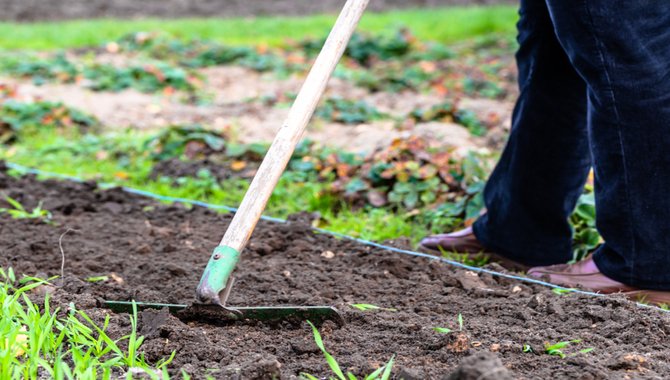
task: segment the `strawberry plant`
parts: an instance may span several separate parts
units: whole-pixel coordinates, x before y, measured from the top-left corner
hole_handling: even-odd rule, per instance
[[[426,109],[417,108],[410,112],[409,117],[412,122],[427,122],[432,121],[451,122],[463,125],[475,136],[483,136],[486,132],[486,128],[478,118],[475,113],[469,110],[458,109],[456,103],[448,102],[448,101],[433,106]]]
[[[263,143],[252,143],[248,144],[227,144],[226,149],[226,156],[232,158],[240,160],[253,161],[260,162],[264,156],[268,149],[268,145]],[[296,148],[297,151],[300,148]]]
[[[467,77],[462,79],[462,87],[465,94],[469,96],[480,96],[494,99],[501,98],[505,95],[505,91],[496,83],[492,80],[483,78]]]
[[[387,116],[363,100],[356,101],[339,97],[330,97],[325,100],[320,107],[316,110],[315,115],[320,118],[331,121],[338,122],[345,124],[358,124],[380,119]]]
[[[107,49],[117,52],[122,51],[139,52],[158,60],[168,61],[179,66],[195,68],[229,64],[236,64],[247,67],[255,71],[263,72],[270,71],[281,73],[288,73],[304,69],[302,59],[295,62],[288,58],[288,53],[284,51],[269,51],[263,47],[256,48],[248,47],[235,47],[227,46],[212,41],[196,40],[184,41],[159,33],[146,33],[133,33],[125,36],[113,43],[107,44]]]
[[[457,57],[457,53],[451,48],[445,45],[438,43],[433,42],[429,42],[416,47],[416,49],[408,55],[409,60],[410,59],[421,61],[437,61],[444,60],[453,59]]]
[[[411,51],[412,43],[415,39],[406,29],[399,29],[396,33],[389,35],[382,35],[374,36],[366,34],[356,33],[353,35],[344,54],[364,66],[369,66],[376,60],[386,60],[393,59],[405,56]]]
[[[596,218],[595,199],[593,191],[584,194],[579,198],[575,209],[570,218],[574,233],[573,240],[573,254],[576,261],[581,260],[596,248],[602,243],[602,239],[596,228]]]
[[[427,71],[419,66],[406,63],[399,61],[392,61],[378,64],[369,69],[357,69],[341,70],[336,74],[345,79],[353,81],[358,86],[369,89],[371,91],[385,91],[394,92],[406,90],[419,91],[426,88],[430,88],[431,83],[439,78],[439,72],[435,71]]]
[[[373,35],[365,33],[355,33],[348,44],[342,63],[335,74],[373,91],[436,91],[442,95],[449,94],[500,98],[508,93],[500,79],[514,80],[508,76],[510,59],[499,59],[508,56],[515,45],[504,39],[493,38],[459,46],[455,49],[439,43],[427,43],[419,41],[406,29],[398,29],[395,33]],[[307,67],[307,58],[315,56],[324,43],[323,39],[306,40],[280,49],[263,46],[251,47],[233,47],[206,40],[181,40],[162,33],[141,33],[130,34],[106,45],[109,52],[131,52],[138,53],[182,67],[191,68],[230,64],[241,65],[260,72],[272,72],[281,75],[304,71]]]
[[[83,74],[89,81],[88,87],[97,91],[120,91],[127,88],[134,88],[140,91],[148,93],[156,92],[168,88],[190,92],[194,92],[198,85],[197,78],[193,75],[178,67],[172,66],[163,62],[157,62],[152,64],[136,65],[122,68],[118,68],[108,65],[92,65],[85,68]]]
[[[0,105],[0,143],[5,144],[12,143],[16,141],[20,134],[25,132],[29,129],[40,128],[56,128],[60,129],[73,128],[80,130],[86,130],[98,125],[98,121],[93,117],[77,110],[66,106],[60,103],[46,102],[35,102],[31,103],[21,102],[9,99]]]
[[[438,177],[433,177],[424,181],[417,180],[405,182],[396,182],[388,195],[388,201],[392,204],[397,204],[411,210],[417,208],[420,204],[424,205],[431,204],[436,200],[437,194],[446,192],[448,188],[445,184],[441,183]]]
[[[51,81],[55,81],[63,83],[71,83],[76,81],[80,74],[80,68],[70,61],[62,53],[56,55],[44,58],[29,56],[13,56],[7,55],[3,56],[0,65],[0,69],[4,72],[15,77],[30,78],[35,84],[40,85]]]
[[[184,65],[191,67],[205,67],[228,64],[239,61],[253,54],[253,49],[248,47],[230,47],[219,45],[215,45],[211,44],[196,53],[194,57],[183,61]]]
[[[466,195],[467,182],[474,176],[466,176],[466,169],[460,166],[459,161],[448,152],[431,146],[427,140],[415,136],[407,139],[397,139],[388,147],[377,151],[365,158],[363,165],[347,166],[347,170],[339,170],[331,190],[337,193],[343,193],[348,200],[362,199],[374,206],[389,205],[411,210],[443,202],[449,197],[459,194]]]
[[[199,158],[204,158],[217,152],[222,153],[225,148],[225,137],[220,133],[206,129],[198,125],[193,125],[189,126],[174,126],[163,129],[157,134],[144,142],[144,150],[151,152],[151,157],[156,160],[160,161],[172,158],[194,159]]]
[[[254,49],[249,47],[229,47],[214,42],[197,40],[185,41],[171,37],[165,34],[157,33],[138,32],[129,34],[107,44],[107,50],[114,52],[124,51],[129,52],[140,52],[158,60],[169,61],[190,67],[204,67],[230,63],[247,56],[253,53]]]
[[[415,39],[407,29],[400,29],[394,33],[386,35],[373,35],[357,32],[353,34],[349,42],[345,51],[344,56],[363,66],[369,67],[377,61],[382,60],[382,61],[401,58],[409,54],[412,50]],[[314,55],[319,52],[325,41],[323,38],[316,40],[306,40],[301,43],[301,46],[308,55]]]
[[[136,64],[125,67],[116,67],[111,65],[94,63],[90,64],[75,63],[62,54],[57,54],[47,58],[26,57],[10,59],[0,66],[4,72],[18,77],[31,78],[35,84],[43,84],[50,81],[62,83],[72,83],[85,79],[88,87],[96,91],[119,91],[129,88],[134,88],[140,91],[150,93],[156,92],[166,89],[179,90],[194,94],[200,85],[200,79],[195,74],[165,62],[157,62],[140,65]]]
[[[468,129],[472,135],[477,136],[481,136],[485,135],[487,130],[486,128],[473,111],[461,109],[455,112],[454,117],[454,121],[458,124],[462,125]]]

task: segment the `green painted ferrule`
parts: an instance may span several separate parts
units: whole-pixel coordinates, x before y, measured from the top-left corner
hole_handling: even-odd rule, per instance
[[[233,248],[228,246],[216,246],[202,276],[197,289],[197,297],[201,302],[212,303],[218,299],[219,295],[225,288],[230,276],[239,260],[240,252]]]

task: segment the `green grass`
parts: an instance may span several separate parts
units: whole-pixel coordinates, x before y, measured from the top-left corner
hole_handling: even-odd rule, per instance
[[[329,367],[335,376],[329,376],[328,380],[358,380],[358,378],[350,372],[344,373],[336,359],[326,350],[323,340],[317,328],[309,321],[306,322],[311,326],[315,342],[317,346],[322,352]],[[394,364],[395,356],[394,354],[385,365],[377,369],[370,374],[361,378],[361,380],[386,380],[390,379],[393,366]],[[309,380],[318,380],[318,378],[310,374],[305,373],[301,373],[299,378]]]
[[[0,214],[6,214],[10,215],[13,219],[37,219],[41,220],[46,223],[50,222],[52,216],[50,212],[42,208],[42,202],[38,203],[40,204],[29,212],[21,203],[14,199],[8,196],[5,196],[4,199],[12,208],[0,208]]]
[[[109,336],[106,330],[110,320],[109,315],[100,323],[94,322],[91,317],[71,304],[68,311],[53,310],[47,297],[39,299],[31,292],[35,288],[47,285],[45,280],[33,278],[17,279],[11,269],[6,271],[0,267],[0,379],[99,379],[124,378],[129,369],[146,374],[151,378],[167,378],[166,367],[174,357],[174,353],[154,366],[149,365],[138,351],[143,342],[143,337],[137,335],[137,312],[130,315],[130,326],[128,334],[116,339]]]
[[[216,19],[182,19],[168,20],[152,19],[130,20],[103,19],[54,22],[22,23],[6,22],[0,23],[0,49],[41,49],[45,50],[99,45],[131,32],[161,30],[185,39],[197,38],[210,39],[233,45],[254,45],[258,44],[281,45],[288,40],[298,40],[308,37],[322,37],[329,31],[335,18],[335,14],[300,17],[271,17]],[[392,32],[399,26],[407,26],[419,39],[452,42],[493,33],[513,34],[517,17],[516,8],[512,6],[492,6],[488,7],[457,7],[392,11],[380,13],[368,13],[361,19],[360,30],[377,33]]]
[[[564,351],[565,348],[573,344],[581,343],[583,341],[580,339],[576,339],[574,340],[557,342],[556,344],[545,343],[545,353],[552,356],[558,356],[562,359],[569,357],[573,357],[582,354],[586,354],[596,349],[592,347],[585,348],[573,353],[567,354]]]
[[[140,155],[130,158],[95,160],[96,149],[89,150],[86,138],[79,136],[77,132],[67,133],[43,130],[32,134],[8,150],[0,147],[0,158],[13,162],[51,172],[146,190],[160,195],[198,200],[220,205],[237,206],[241,201],[250,181],[243,179],[231,179],[219,182],[214,177],[208,176],[181,179],[176,182],[166,179],[149,179],[152,161]],[[266,208],[265,215],[284,218],[293,213],[304,211],[321,213],[320,227],[361,238],[380,241],[407,236],[415,243],[429,232],[425,226],[408,215],[399,214],[388,208],[377,208],[367,207],[352,209],[341,200],[326,191],[328,184],[309,179],[300,182],[290,177],[293,173],[287,172],[281,179]],[[128,150],[140,149],[146,136],[140,132],[125,132],[106,135],[102,138]],[[77,153],[62,147],[75,147]]]

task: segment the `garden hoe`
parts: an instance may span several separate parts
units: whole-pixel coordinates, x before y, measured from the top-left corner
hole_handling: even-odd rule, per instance
[[[196,291],[197,302],[191,305],[176,305],[107,301],[106,306],[115,311],[132,311],[134,304],[138,309],[155,308],[166,308],[183,318],[227,321],[232,320],[284,320],[288,319],[309,320],[316,322],[329,319],[341,324],[343,320],[335,308],[328,306],[277,306],[255,307],[230,307],[225,305],[235,280],[231,275],[239,259],[240,253],[245,247],[272,193],[307,125],[326,86],[328,80],[342,55],[351,36],[369,0],[348,0],[340,14],[293,104],[285,121],[275,138],[220,243],[214,250],[206,267]]]

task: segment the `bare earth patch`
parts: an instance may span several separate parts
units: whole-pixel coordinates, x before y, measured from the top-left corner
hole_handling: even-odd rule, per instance
[[[270,106],[259,100],[265,97],[281,97],[298,92],[304,78],[296,75],[281,80],[272,74],[263,74],[242,67],[224,66],[199,70],[205,78],[204,92],[211,95],[211,100],[203,105],[186,104],[180,99],[180,95],[146,94],[131,89],[116,93],[90,91],[80,84],[48,84],[37,86],[30,82],[0,77],[0,83],[17,85],[18,99],[58,101],[93,114],[109,129],[128,128],[151,130],[175,124],[201,124],[217,130],[228,130],[241,143],[271,141],[288,112],[289,99],[283,106]],[[429,138],[462,151],[481,150],[491,145],[491,138],[475,138],[461,125],[440,122],[420,123],[409,129],[401,130],[393,120],[383,120],[357,125],[348,125],[314,119],[304,137],[329,145],[353,151],[370,151],[390,143],[393,139],[411,134]],[[416,107],[429,107],[445,100],[437,96],[409,92],[391,93],[385,92],[371,93],[339,79],[332,78],[325,96],[336,96],[356,100],[364,100],[379,110],[400,119]],[[462,99],[461,108],[473,110],[480,118],[485,119],[494,114],[500,121],[500,130],[506,130],[512,106],[510,102],[484,99]]]

